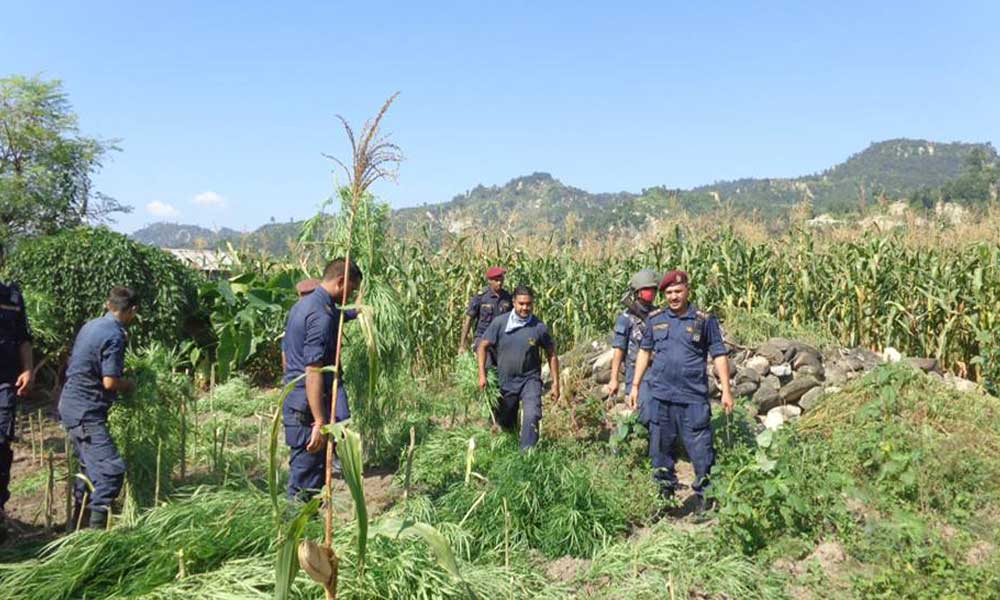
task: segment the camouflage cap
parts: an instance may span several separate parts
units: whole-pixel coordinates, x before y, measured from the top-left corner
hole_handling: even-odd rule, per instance
[[[647,288],[655,288],[659,286],[660,276],[656,271],[649,269],[642,269],[634,274],[630,280],[629,285],[633,290],[637,290]]]

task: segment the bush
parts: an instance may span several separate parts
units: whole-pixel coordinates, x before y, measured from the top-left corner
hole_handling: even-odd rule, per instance
[[[508,435],[493,436],[479,431],[470,480],[465,479],[469,430],[446,430],[433,433],[428,441],[417,449],[413,472],[414,481],[430,493],[438,520],[461,524],[472,535],[474,554],[493,552],[508,544],[529,546],[549,557],[571,556],[587,557],[627,532],[631,526],[647,521],[661,506],[647,470],[630,470],[627,459],[609,456],[602,446],[549,444],[526,452],[519,452],[516,437]]]
[[[124,235],[102,228],[78,228],[54,235],[23,241],[7,262],[4,278],[21,283],[28,305],[30,322],[37,333],[36,348],[43,354],[60,353],[69,350],[76,333],[85,322],[102,314],[109,290],[114,286],[130,286],[138,292],[140,299],[140,315],[130,332],[132,340],[141,345],[155,340],[174,346],[181,338],[187,315],[191,314],[196,300],[199,275],[165,252],[130,240]]]
[[[181,406],[189,406],[194,393],[189,377],[174,371],[179,359],[177,354],[160,345],[154,346],[129,354],[126,361],[126,377],[134,379],[137,388],[130,394],[121,396],[109,412],[109,429],[127,465],[127,477],[137,501],[147,506],[153,502],[157,484],[157,463],[159,454],[159,486],[162,499],[170,489],[172,471],[179,463],[183,451],[181,435]]]

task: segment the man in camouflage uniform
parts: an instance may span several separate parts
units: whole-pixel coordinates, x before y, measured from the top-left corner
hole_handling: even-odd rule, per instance
[[[612,399],[619,390],[619,374],[624,360],[625,390],[630,390],[632,385],[635,365],[640,345],[646,326],[646,318],[655,308],[654,304],[661,275],[650,269],[643,269],[632,276],[629,283],[630,290],[623,300],[626,309],[616,318],[612,346],[614,350],[611,369],[611,378],[605,389]],[[645,392],[640,394],[638,400],[641,422],[648,424],[649,418]]]

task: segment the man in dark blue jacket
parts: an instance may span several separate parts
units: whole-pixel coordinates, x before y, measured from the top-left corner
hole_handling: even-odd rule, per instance
[[[729,384],[729,370],[727,351],[717,319],[689,304],[688,275],[682,271],[671,271],[665,275],[660,285],[668,305],[650,314],[640,348],[629,400],[634,403],[638,397],[640,385],[646,378],[650,397],[655,405],[655,413],[650,423],[650,455],[653,460],[654,478],[659,482],[663,496],[671,496],[678,484],[675,472],[674,442],[680,437],[695,470],[695,480],[692,488],[697,495],[699,513],[705,509],[704,491],[709,484],[708,477],[715,458],[708,392],[707,360],[710,356],[718,372],[722,394],[722,406],[727,413],[732,410],[733,402]]]
[[[83,326],[77,336],[70,357],[66,373],[67,379],[61,393],[58,408],[62,424],[73,443],[80,470],[94,485],[88,506],[84,506],[83,499],[88,491],[84,482],[78,478],[74,481],[75,489],[74,514],[66,526],[71,529],[82,510],[90,510],[89,525],[93,528],[105,528],[111,506],[122,487],[127,467],[110,435],[107,424],[108,412],[119,393],[128,394],[135,388],[133,382],[123,378],[125,349],[127,342],[126,329],[134,320],[138,307],[138,297],[131,288],[116,287],[111,290],[106,306],[108,312],[102,317],[90,321]]]
[[[520,435],[520,446],[522,450],[533,447],[539,440],[539,423],[542,417],[541,397],[542,391],[540,350],[544,349],[547,355],[552,379],[551,395],[555,402],[559,397],[559,365],[554,342],[545,324],[533,315],[534,292],[528,286],[518,286],[513,292],[513,310],[494,319],[484,333],[477,349],[480,390],[487,387],[487,356],[490,349],[495,348],[499,383],[502,396],[494,415],[498,424],[507,431],[516,429],[519,406],[523,411]]]
[[[289,383],[304,374],[283,402],[283,420],[287,444],[290,450],[290,469],[287,495],[291,498],[309,499],[323,487],[325,476],[326,438],[320,429],[330,421],[330,401],[335,373],[320,370],[334,365],[341,309],[338,305],[345,290],[349,299],[362,281],[362,272],[353,261],[347,266],[348,277],[344,277],[346,260],[339,258],[327,264],[321,281],[314,291],[300,299],[290,310],[282,343],[282,351],[285,363],[284,383]],[[339,380],[334,416],[336,423],[350,418],[347,395],[343,383]],[[345,311],[345,319],[356,314]]]
[[[0,283],[0,543],[6,536],[4,505],[9,498],[10,473],[13,460],[12,446],[15,436],[17,398],[27,396],[33,379],[32,338],[27,319],[24,297],[17,286]],[[3,247],[0,245],[0,267],[3,261]]]

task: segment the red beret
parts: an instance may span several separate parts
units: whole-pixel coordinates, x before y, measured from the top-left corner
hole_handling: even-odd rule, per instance
[[[487,279],[495,279],[501,277],[506,273],[506,269],[501,267],[495,266],[487,269],[485,275]]]
[[[311,293],[317,288],[320,283],[320,279],[310,278],[298,282],[295,287],[298,295],[302,296]]]
[[[685,271],[677,270],[672,270],[665,274],[660,283],[659,288],[661,291],[672,285],[687,284],[689,280],[688,275]]]

